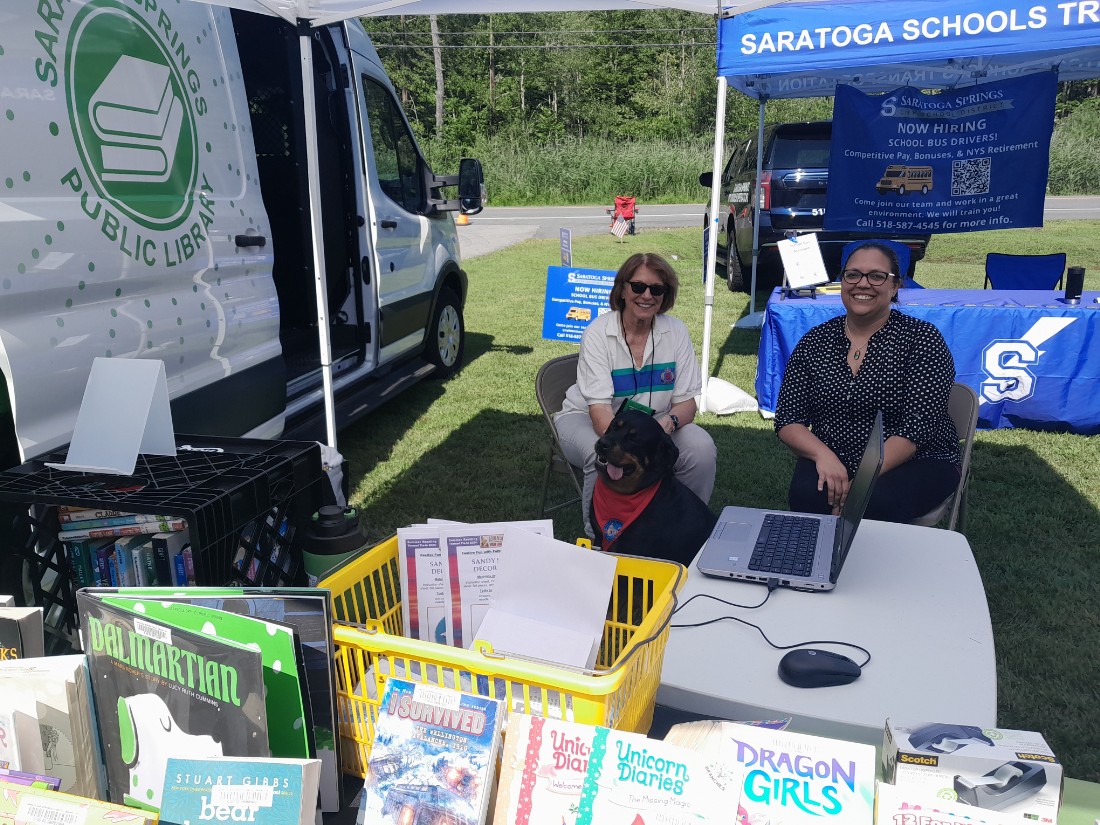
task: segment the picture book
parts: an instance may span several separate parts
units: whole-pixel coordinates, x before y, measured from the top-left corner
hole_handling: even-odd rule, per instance
[[[1021,825],[1028,821],[1024,817],[958,803],[934,797],[915,797],[898,786],[884,782],[878,782],[875,805],[875,825]]]
[[[322,811],[335,812],[342,809],[340,756],[336,736],[336,700],[331,605],[329,591],[315,588],[236,588],[188,587],[188,588],[122,591],[118,594],[130,597],[154,597],[160,601],[180,601],[214,609],[293,626],[300,640],[305,668],[305,684],[308,694],[316,756],[322,760],[321,785]]]
[[[301,683],[304,666],[300,643],[292,626],[182,601],[129,597],[125,589],[113,594],[94,590],[89,595],[143,617],[153,619],[167,626],[193,632],[205,636],[228,640],[261,651],[267,713],[267,733],[271,756],[290,758],[310,758],[313,754],[310,739],[313,725],[306,722],[312,716],[307,712],[308,692],[303,691]]]
[[[226,639],[194,633],[128,611],[92,596],[87,588],[76,594],[107,778],[107,796],[111,801],[157,811],[168,757],[185,753],[191,756],[270,756],[261,651]]]
[[[413,527],[397,529],[399,569],[404,600],[402,600],[404,635],[409,638],[449,645],[454,643],[452,601],[445,548],[441,544],[438,527]]]
[[[517,713],[508,716],[502,751],[500,774],[494,805],[493,825],[574,825],[577,817],[583,784],[587,772],[593,739],[599,728],[590,725]],[[646,738],[638,733],[637,738],[644,742]]]
[[[876,767],[875,750],[873,746],[724,721],[719,759],[726,764],[740,764],[745,770],[741,801],[744,825],[801,825],[808,823],[834,822],[846,825],[872,825]]]
[[[57,791],[60,787],[61,782],[60,778],[46,775],[29,773],[5,767],[0,767],[0,779],[9,783],[29,786]]]
[[[20,740],[21,757],[10,762],[23,770],[59,777],[61,791],[86,796],[99,796],[106,787],[95,727],[86,658],[78,654],[0,663],[0,703],[9,711],[24,716],[30,723]]]
[[[60,824],[77,823],[81,825],[156,825],[156,817],[134,808],[101,801],[96,799],[7,782],[0,776],[0,822],[4,825],[36,825],[40,823]]]
[[[172,757],[168,759],[159,815],[159,825],[196,825],[204,821],[257,823],[261,825],[314,825],[318,809],[318,791],[321,763],[315,759],[252,759],[228,757],[197,759]]]
[[[33,772],[39,772],[43,770],[42,750],[38,739],[39,733],[35,716],[10,705],[11,695],[6,695],[3,707],[0,707],[0,760],[17,769]]]
[[[428,684],[412,683],[392,678],[387,681],[375,726],[375,737],[369,758],[367,779],[362,792],[357,821],[360,825],[403,825],[414,822],[443,821],[457,825],[479,825],[486,820],[488,803],[492,793],[503,711],[500,701],[467,694]]]
[[[0,661],[45,656],[44,646],[45,640],[43,611],[42,607],[16,607],[0,607]]]
[[[596,728],[579,804],[576,825],[698,825],[703,824],[728,825],[737,809],[743,775],[737,764],[715,765],[699,753],[663,742],[605,728]]]

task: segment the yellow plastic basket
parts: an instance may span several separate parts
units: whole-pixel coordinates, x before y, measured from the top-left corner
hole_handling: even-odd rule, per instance
[[[433,683],[503,700],[509,710],[644,733],[650,728],[671,616],[686,573],[681,564],[631,556],[617,556],[616,577],[595,670],[574,670],[543,661],[495,653],[487,643],[478,641],[470,650],[402,637],[402,612],[397,543],[395,536],[332,572],[318,585],[331,590],[334,607],[339,738],[345,772],[365,777],[384,681],[392,675],[416,682]]]

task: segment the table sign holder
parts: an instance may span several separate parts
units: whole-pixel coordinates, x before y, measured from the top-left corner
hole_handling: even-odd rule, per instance
[[[46,466],[68,471],[130,475],[134,472],[138,453],[176,457],[176,447],[164,365],[161,360],[97,357],[93,361],[65,462]]]
[[[781,288],[782,299],[794,297],[809,297],[816,300],[818,287],[825,285],[830,281],[821,253],[816,233],[808,233],[800,236],[789,231],[787,237],[777,243],[784,268],[784,282]]]

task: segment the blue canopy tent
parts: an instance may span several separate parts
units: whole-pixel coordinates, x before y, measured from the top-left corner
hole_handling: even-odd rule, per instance
[[[849,84],[866,93],[886,92],[907,85],[922,89],[953,89],[1043,71],[1057,70],[1059,81],[1100,77],[1100,12],[1095,3],[1073,1],[1044,5],[1016,0],[807,0],[779,3],[747,12],[721,4],[717,48],[718,89],[708,243],[702,372],[708,381],[718,221],[723,154],[726,91],[731,87],[759,102],[757,184],[759,188],[765,103],[768,99],[832,96],[838,84]],[[754,227],[750,314],[735,326],[759,328],[763,314],[754,312],[759,249]],[[707,410],[707,393],[704,388],[701,408]]]

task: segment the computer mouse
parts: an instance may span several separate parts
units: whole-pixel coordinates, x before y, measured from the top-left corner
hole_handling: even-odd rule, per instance
[[[794,687],[807,688],[843,685],[850,683],[861,675],[861,668],[851,659],[843,655],[826,650],[806,648],[789,651],[781,659],[778,668],[778,674],[781,680]]]

